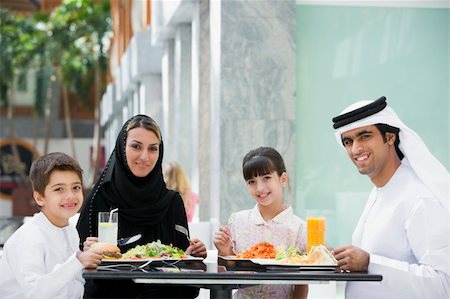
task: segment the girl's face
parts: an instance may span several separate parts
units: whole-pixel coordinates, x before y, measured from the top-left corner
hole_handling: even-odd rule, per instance
[[[272,173],[251,178],[252,179],[247,180],[247,186],[250,193],[260,206],[266,207],[273,205],[277,205],[283,202],[283,187],[285,187],[287,183],[288,179],[287,173],[283,172],[281,176],[278,175],[276,171],[272,172]]]
[[[35,200],[40,207],[42,211],[53,225],[60,227],[66,226],[70,217],[74,216],[78,212],[82,205],[84,197],[83,196],[81,180],[75,172],[71,171],[66,171],[54,170],[51,174],[48,183],[45,188],[43,195],[36,191],[32,192]]]
[[[138,177],[145,177],[152,171],[158,159],[160,142],[157,136],[154,132],[141,127],[137,127],[128,131],[125,150],[126,158],[128,166],[133,174]]]

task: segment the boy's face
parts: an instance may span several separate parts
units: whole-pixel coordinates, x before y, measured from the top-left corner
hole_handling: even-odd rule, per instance
[[[50,178],[43,195],[36,191],[33,194],[35,200],[51,223],[59,227],[65,227],[68,223],[68,219],[73,216],[78,212],[82,205],[84,197],[83,197],[81,180],[75,172],[71,171],[64,171],[56,170],[51,173]]]

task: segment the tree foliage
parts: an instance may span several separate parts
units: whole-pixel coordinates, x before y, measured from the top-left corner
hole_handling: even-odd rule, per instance
[[[111,22],[109,2],[106,1],[95,3],[91,0],[66,0],[52,12],[49,22],[49,34],[53,38],[54,42],[49,49],[52,59],[52,65],[61,67],[61,80],[70,87],[70,89],[74,94],[78,95],[80,100],[87,104],[88,94],[89,90],[92,86],[93,80],[94,65],[99,62],[102,67],[100,70],[104,73],[107,69],[107,65],[109,45],[109,41],[111,34]]]
[[[33,19],[12,14],[7,10],[0,8],[0,104],[7,105],[10,100],[8,94],[8,92],[17,78],[17,75],[29,68],[34,56],[39,43],[39,32],[35,27],[35,23]]]

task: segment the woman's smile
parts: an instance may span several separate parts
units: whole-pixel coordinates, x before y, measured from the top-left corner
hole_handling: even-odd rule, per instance
[[[135,164],[140,168],[144,169],[150,167],[150,165],[148,163],[144,162],[136,162]]]

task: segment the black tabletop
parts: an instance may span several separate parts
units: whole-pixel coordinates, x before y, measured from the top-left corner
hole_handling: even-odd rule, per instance
[[[210,298],[231,298],[233,289],[241,288],[247,286],[269,284],[289,284],[293,285],[297,284],[326,283],[330,281],[382,281],[382,276],[377,274],[359,273],[349,273],[336,271],[334,267],[330,269],[292,268],[269,267],[261,268],[253,268],[244,269],[241,267],[230,268],[216,263],[210,263],[206,264],[202,262],[194,261],[196,262],[183,264],[177,263],[178,267],[173,267],[172,263],[168,268],[165,263],[154,266],[150,265],[131,265],[128,267],[124,265],[108,265],[95,270],[85,270],[82,276],[86,279],[113,280],[130,279],[137,283],[158,284],[187,285],[196,287],[205,288],[210,290]]]
[[[335,281],[382,281],[382,276],[378,274],[337,272],[331,271],[316,271],[312,270],[302,271],[270,271],[266,272],[246,271],[237,271],[211,272],[196,270],[184,270],[180,272],[143,271],[137,270],[119,270],[115,271],[93,270],[84,270],[83,277],[87,279],[143,279],[166,280],[171,280],[175,283],[183,283],[182,280],[208,280],[221,281],[221,283],[227,283],[227,281],[250,281],[257,285],[259,281],[270,281],[274,282],[279,281]]]

